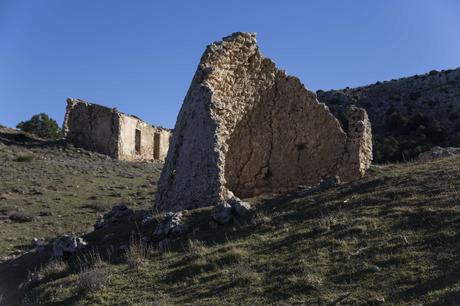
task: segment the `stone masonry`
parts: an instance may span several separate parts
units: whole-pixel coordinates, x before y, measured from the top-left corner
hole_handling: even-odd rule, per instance
[[[169,146],[169,141],[172,131],[164,128],[153,126],[145,122],[134,116],[125,114],[118,111],[114,108],[110,108],[95,104],[89,103],[79,99],[73,99],[69,98],[67,101],[67,110],[65,116],[63,128],[66,139],[76,146],[89,150],[108,155],[116,159],[132,161],[139,160],[164,160],[166,156]]]
[[[271,60],[262,56],[257,45],[254,33],[235,33],[222,41],[209,45],[203,55],[178,116],[171,144],[159,182],[156,198],[157,207],[167,212],[220,204],[236,197],[251,197],[262,193],[285,192],[295,189],[299,185],[316,184],[323,178],[338,174],[344,182],[361,178],[372,161],[371,127],[364,109],[354,108],[349,109],[349,134],[344,132],[339,122],[330,112],[326,105],[318,102],[315,94],[305,88],[298,78],[290,76],[278,69]]]

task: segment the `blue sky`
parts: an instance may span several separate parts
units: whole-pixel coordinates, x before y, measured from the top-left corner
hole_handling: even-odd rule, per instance
[[[11,127],[37,113],[46,112],[61,124],[64,114],[66,97],[73,97],[115,107],[124,112],[134,114],[153,124],[172,127],[202,53],[208,44],[236,31],[256,32],[263,53],[274,60],[280,68],[300,78],[305,85],[312,90],[350,87],[437,70],[460,67],[460,1],[454,0],[354,0],[288,1],[252,0],[236,1],[196,0],[192,1],[44,0],[0,0],[0,123]]]

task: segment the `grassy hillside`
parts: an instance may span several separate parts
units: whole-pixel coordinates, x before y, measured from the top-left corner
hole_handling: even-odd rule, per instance
[[[0,133],[0,237],[0,257],[17,253],[29,249],[32,238],[49,239],[63,233],[84,233],[91,229],[97,217],[116,203],[125,202],[136,207],[150,207],[154,191],[153,187],[158,178],[162,163],[130,163],[113,160],[105,156],[74,148],[58,142],[48,142],[8,129]]]
[[[340,300],[342,305],[377,305],[381,303],[403,305],[458,305],[460,301],[460,208],[459,200],[460,179],[460,158],[455,157],[427,163],[413,163],[376,166],[359,182],[341,185],[319,193],[305,196],[294,194],[250,199],[256,208],[252,217],[215,230],[209,229],[209,208],[188,212],[186,216],[195,233],[170,245],[165,252],[160,252],[156,243],[142,244],[138,238],[152,235],[156,222],[143,226],[139,224],[121,224],[85,235],[89,245],[88,249],[64,262],[49,266],[47,253],[29,253],[0,265],[0,292],[6,305],[13,305],[25,296],[27,305],[179,305],[188,304],[211,305],[254,305],[281,304],[332,305]],[[22,176],[21,186],[29,191],[33,182],[39,180],[43,195],[24,195],[23,203],[7,201],[36,214],[45,207],[37,200],[47,197],[45,203],[57,196],[64,199],[49,205],[54,215],[36,219],[29,223],[1,223],[2,237],[9,237],[15,247],[28,241],[43,228],[43,236],[50,237],[58,232],[82,231],[95,221],[97,213],[91,208],[84,207],[94,193],[101,202],[112,203],[130,195],[134,207],[144,207],[149,200],[142,199],[153,191],[153,183],[157,178],[154,165],[125,164],[76,152],[48,150],[57,155],[49,160],[36,158],[28,162],[8,161],[9,167],[2,169],[2,180],[8,183],[8,191],[18,176]],[[27,278],[27,271],[38,271],[20,291],[17,286]],[[112,187],[117,186],[116,190],[99,190],[100,185]],[[45,154],[39,149],[31,149],[34,155]],[[2,253],[11,250],[9,245],[2,245]],[[16,171],[5,172],[10,167],[15,167]],[[45,188],[52,185],[56,187],[56,191]],[[139,199],[134,192],[144,192]],[[83,191],[75,192],[76,184]],[[78,193],[72,197],[66,193]]]

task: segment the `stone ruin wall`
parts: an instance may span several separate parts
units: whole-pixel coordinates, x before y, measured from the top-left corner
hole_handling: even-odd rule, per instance
[[[94,104],[78,99],[73,99],[69,98],[67,101],[67,107],[63,125],[64,137],[74,145],[90,151],[93,151],[110,156],[113,158],[118,158],[118,136],[120,127],[119,125],[118,114],[116,110]]]
[[[262,56],[258,48],[254,33],[237,33],[207,47],[202,57],[177,119],[175,131],[159,183],[156,198],[158,209],[174,211],[218,204],[235,196],[248,197],[267,192],[282,192],[291,190],[302,184],[315,184],[327,176],[339,174],[346,180],[359,179],[369,166],[372,159],[370,124],[364,111],[359,109],[361,123],[352,122],[359,116],[350,116],[351,126],[361,126],[348,136],[324,104],[318,102],[315,94],[307,90],[297,78],[286,75],[284,71],[278,70],[271,60]]]
[[[124,114],[116,110],[95,104],[89,103],[79,99],[68,99],[68,104],[64,122],[64,132],[67,139],[76,146],[89,150],[105,154],[117,159],[130,161],[143,160],[164,160],[169,146],[169,141],[171,134],[170,130],[148,124],[134,116]],[[136,145],[136,129],[140,135],[139,148]]]

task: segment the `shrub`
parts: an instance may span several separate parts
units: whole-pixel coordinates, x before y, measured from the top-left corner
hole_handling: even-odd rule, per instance
[[[106,287],[109,283],[110,279],[110,275],[107,270],[107,265],[102,259],[99,253],[94,251],[82,256],[78,258],[78,262],[80,267],[80,271],[77,277],[77,289],[79,293],[86,294],[92,292],[97,291]]]
[[[149,251],[149,250],[141,241],[136,239],[132,239],[129,247],[125,254],[125,258],[126,262],[130,268],[135,269],[137,269],[144,265],[146,261]]]
[[[198,258],[203,257],[206,251],[206,247],[204,243],[202,241],[198,240],[194,240],[190,239],[187,243],[185,250],[185,257],[189,259],[194,259]]]
[[[84,205],[83,207],[86,208],[94,210],[98,212],[103,212],[108,211],[111,207],[111,205],[105,202],[98,202],[94,201],[96,202],[91,202]]]
[[[15,157],[14,161],[19,162],[29,162],[33,160],[34,159],[34,155],[30,153],[22,153]]]
[[[83,268],[78,275],[77,282],[77,287],[79,292],[85,294],[92,292],[97,291],[104,288],[108,285],[110,276],[106,269],[103,265],[97,265],[92,267],[87,268]]]
[[[409,98],[412,100],[416,100],[420,98],[421,97],[421,93],[419,92],[412,92],[411,94],[410,92]]]
[[[35,115],[29,120],[20,122],[17,126],[17,128],[24,132],[31,133],[36,135],[42,138],[53,139],[58,139],[62,137],[62,132],[57,123],[54,119],[50,118],[47,114],[43,113]]]
[[[387,122],[389,128],[396,130],[401,130],[405,129],[407,125],[409,120],[398,112],[394,112],[388,117]]]
[[[259,276],[256,271],[255,271],[247,260],[242,259],[240,260],[239,260],[231,267],[230,274],[232,281],[239,285],[244,286],[249,284],[259,279]]]
[[[22,211],[15,211],[9,215],[9,219],[13,221],[21,223],[30,222],[34,220],[34,216],[30,213]]]

